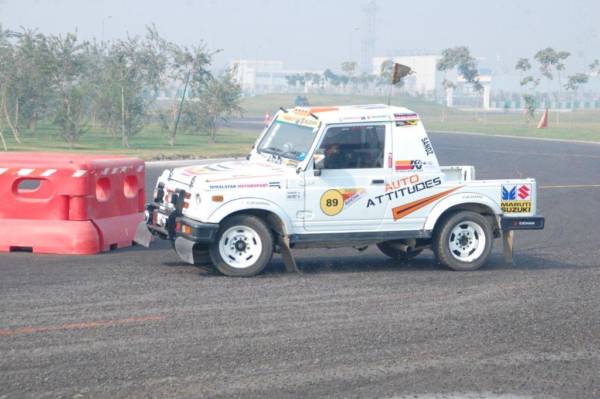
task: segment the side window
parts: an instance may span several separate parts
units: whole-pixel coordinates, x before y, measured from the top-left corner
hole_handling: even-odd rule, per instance
[[[384,164],[385,138],[385,125],[358,125],[354,126],[332,127],[326,131],[325,136],[317,152],[325,155],[324,165],[324,169],[352,169],[375,168],[382,168]]]

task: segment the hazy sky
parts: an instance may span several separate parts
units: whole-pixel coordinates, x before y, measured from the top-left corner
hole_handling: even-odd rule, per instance
[[[146,25],[155,23],[162,34],[169,39],[184,44],[193,44],[202,39],[211,47],[225,50],[215,59],[218,67],[235,58],[284,60],[289,68],[336,68],[341,62],[350,58],[359,60],[361,43],[367,30],[363,10],[367,0],[306,0],[302,1],[280,0],[169,0],[112,0],[96,1],[74,0],[0,0],[0,23],[6,28],[17,29],[21,26],[38,29],[46,34],[77,30],[84,39],[94,36],[110,39],[143,33]],[[570,69],[581,68],[595,58],[600,58],[600,0],[549,1],[545,0],[466,1],[418,0],[377,0],[375,55],[390,55],[406,51],[437,52],[445,47],[467,44],[474,54],[485,59],[483,63],[500,73],[512,70],[516,57],[529,56],[541,47],[550,46],[572,52]]]

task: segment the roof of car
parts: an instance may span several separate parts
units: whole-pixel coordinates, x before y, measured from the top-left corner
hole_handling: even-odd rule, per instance
[[[415,112],[403,107],[393,106],[382,104],[368,104],[366,105],[326,106],[316,107],[296,107],[288,111],[300,117],[311,117],[312,114],[325,123],[354,122],[359,121],[387,121],[410,120],[417,120],[418,116]]]

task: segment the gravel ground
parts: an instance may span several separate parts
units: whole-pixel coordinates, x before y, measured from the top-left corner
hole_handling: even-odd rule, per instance
[[[296,251],[302,275],[287,274],[278,256],[264,274],[250,279],[227,278],[181,262],[166,244],[150,249],[132,248],[89,257],[46,256],[18,253],[0,254],[0,398],[170,397],[193,398],[216,397],[285,398],[289,397],[392,398],[485,398],[504,399],[530,397],[583,398],[600,397],[600,252],[598,239],[600,188],[541,188],[539,209],[548,219],[544,232],[517,232],[515,266],[502,263],[499,240],[490,264],[477,272],[453,273],[435,264],[429,252],[406,264],[391,261],[372,248],[359,255],[352,249]],[[443,164],[476,164],[479,178],[536,177],[541,186],[600,184],[600,145],[590,145],[433,133],[432,140]],[[151,164],[147,184],[152,184],[162,165]]]

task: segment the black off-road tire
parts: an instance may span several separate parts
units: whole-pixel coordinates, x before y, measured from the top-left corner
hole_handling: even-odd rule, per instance
[[[439,225],[436,228],[434,233],[432,249],[439,263],[455,271],[470,271],[477,270],[487,262],[492,250],[494,237],[492,227],[489,219],[479,213],[468,211],[460,211],[445,218],[439,221]],[[467,262],[459,260],[452,254],[449,242],[453,229],[461,224],[468,222],[474,223],[480,226],[485,236],[485,244],[482,252],[477,258]]]
[[[422,249],[409,251],[407,252],[399,250],[392,245],[388,242],[384,242],[376,244],[378,248],[383,254],[393,259],[403,261],[412,259],[419,255],[422,251]]]
[[[249,277],[259,274],[265,268],[272,258],[274,248],[273,241],[273,237],[270,230],[264,222],[259,218],[255,216],[242,214],[233,216],[224,220],[221,224],[218,230],[214,241],[210,244],[209,253],[213,266],[220,272],[225,275],[233,277]],[[222,258],[219,247],[222,236],[227,230],[235,226],[247,226],[254,230],[260,238],[262,247],[262,251],[256,260],[251,266],[243,268],[232,267]]]

